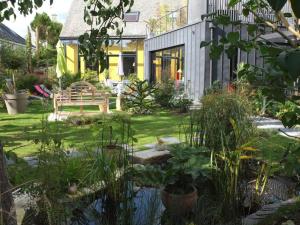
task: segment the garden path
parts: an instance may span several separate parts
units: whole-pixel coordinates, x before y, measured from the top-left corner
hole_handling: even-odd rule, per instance
[[[259,129],[275,130],[279,131],[280,135],[288,137],[291,137],[300,138],[300,127],[290,128],[285,128],[280,120],[264,117],[254,117],[253,119],[254,123],[258,128]]]

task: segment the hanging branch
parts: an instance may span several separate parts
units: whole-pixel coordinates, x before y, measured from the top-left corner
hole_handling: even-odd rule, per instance
[[[80,47],[80,52],[83,56],[85,61],[89,64],[95,66],[100,62],[100,72],[103,72],[106,67],[106,59],[107,57],[105,49],[109,46],[110,32],[115,32],[116,36],[121,36],[123,32],[124,24],[123,22],[125,13],[130,12],[132,6],[135,0],[119,0],[118,4],[114,1],[108,0],[84,0],[86,4],[84,11],[84,20],[87,25],[89,25],[90,29],[79,37]]]

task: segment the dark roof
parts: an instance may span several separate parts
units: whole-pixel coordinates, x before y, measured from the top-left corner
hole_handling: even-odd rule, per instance
[[[0,39],[8,41],[14,43],[22,45],[26,45],[26,42],[24,38],[23,38],[19,35],[6,26],[4,24],[0,23]]]

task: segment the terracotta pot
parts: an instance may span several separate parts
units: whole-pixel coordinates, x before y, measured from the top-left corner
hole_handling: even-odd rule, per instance
[[[170,213],[178,215],[183,215],[188,213],[192,211],[195,207],[197,203],[198,198],[198,194],[197,189],[193,186],[192,185],[193,190],[192,192],[185,194],[181,194],[183,195],[169,193],[165,187],[161,192],[161,198],[164,205],[169,211]]]
[[[8,114],[11,115],[19,114],[20,113],[25,113],[25,112],[27,108],[28,101],[28,97],[27,93],[18,93],[14,94],[3,94],[3,98],[5,102]]]

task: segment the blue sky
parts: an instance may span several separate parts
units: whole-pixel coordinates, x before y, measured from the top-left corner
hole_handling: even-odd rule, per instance
[[[39,13],[46,12],[51,18],[51,15],[56,14],[59,22],[64,23],[70,7],[72,0],[54,0],[53,6],[52,4],[50,7],[49,0],[47,0],[44,4],[42,8],[38,9],[38,11],[34,11],[32,15],[28,15],[27,17],[22,16],[18,14],[16,20],[11,19],[10,21],[5,21],[4,24],[6,25],[17,33],[23,37],[25,37],[27,33],[27,28],[30,24],[34,17],[37,12]]]

